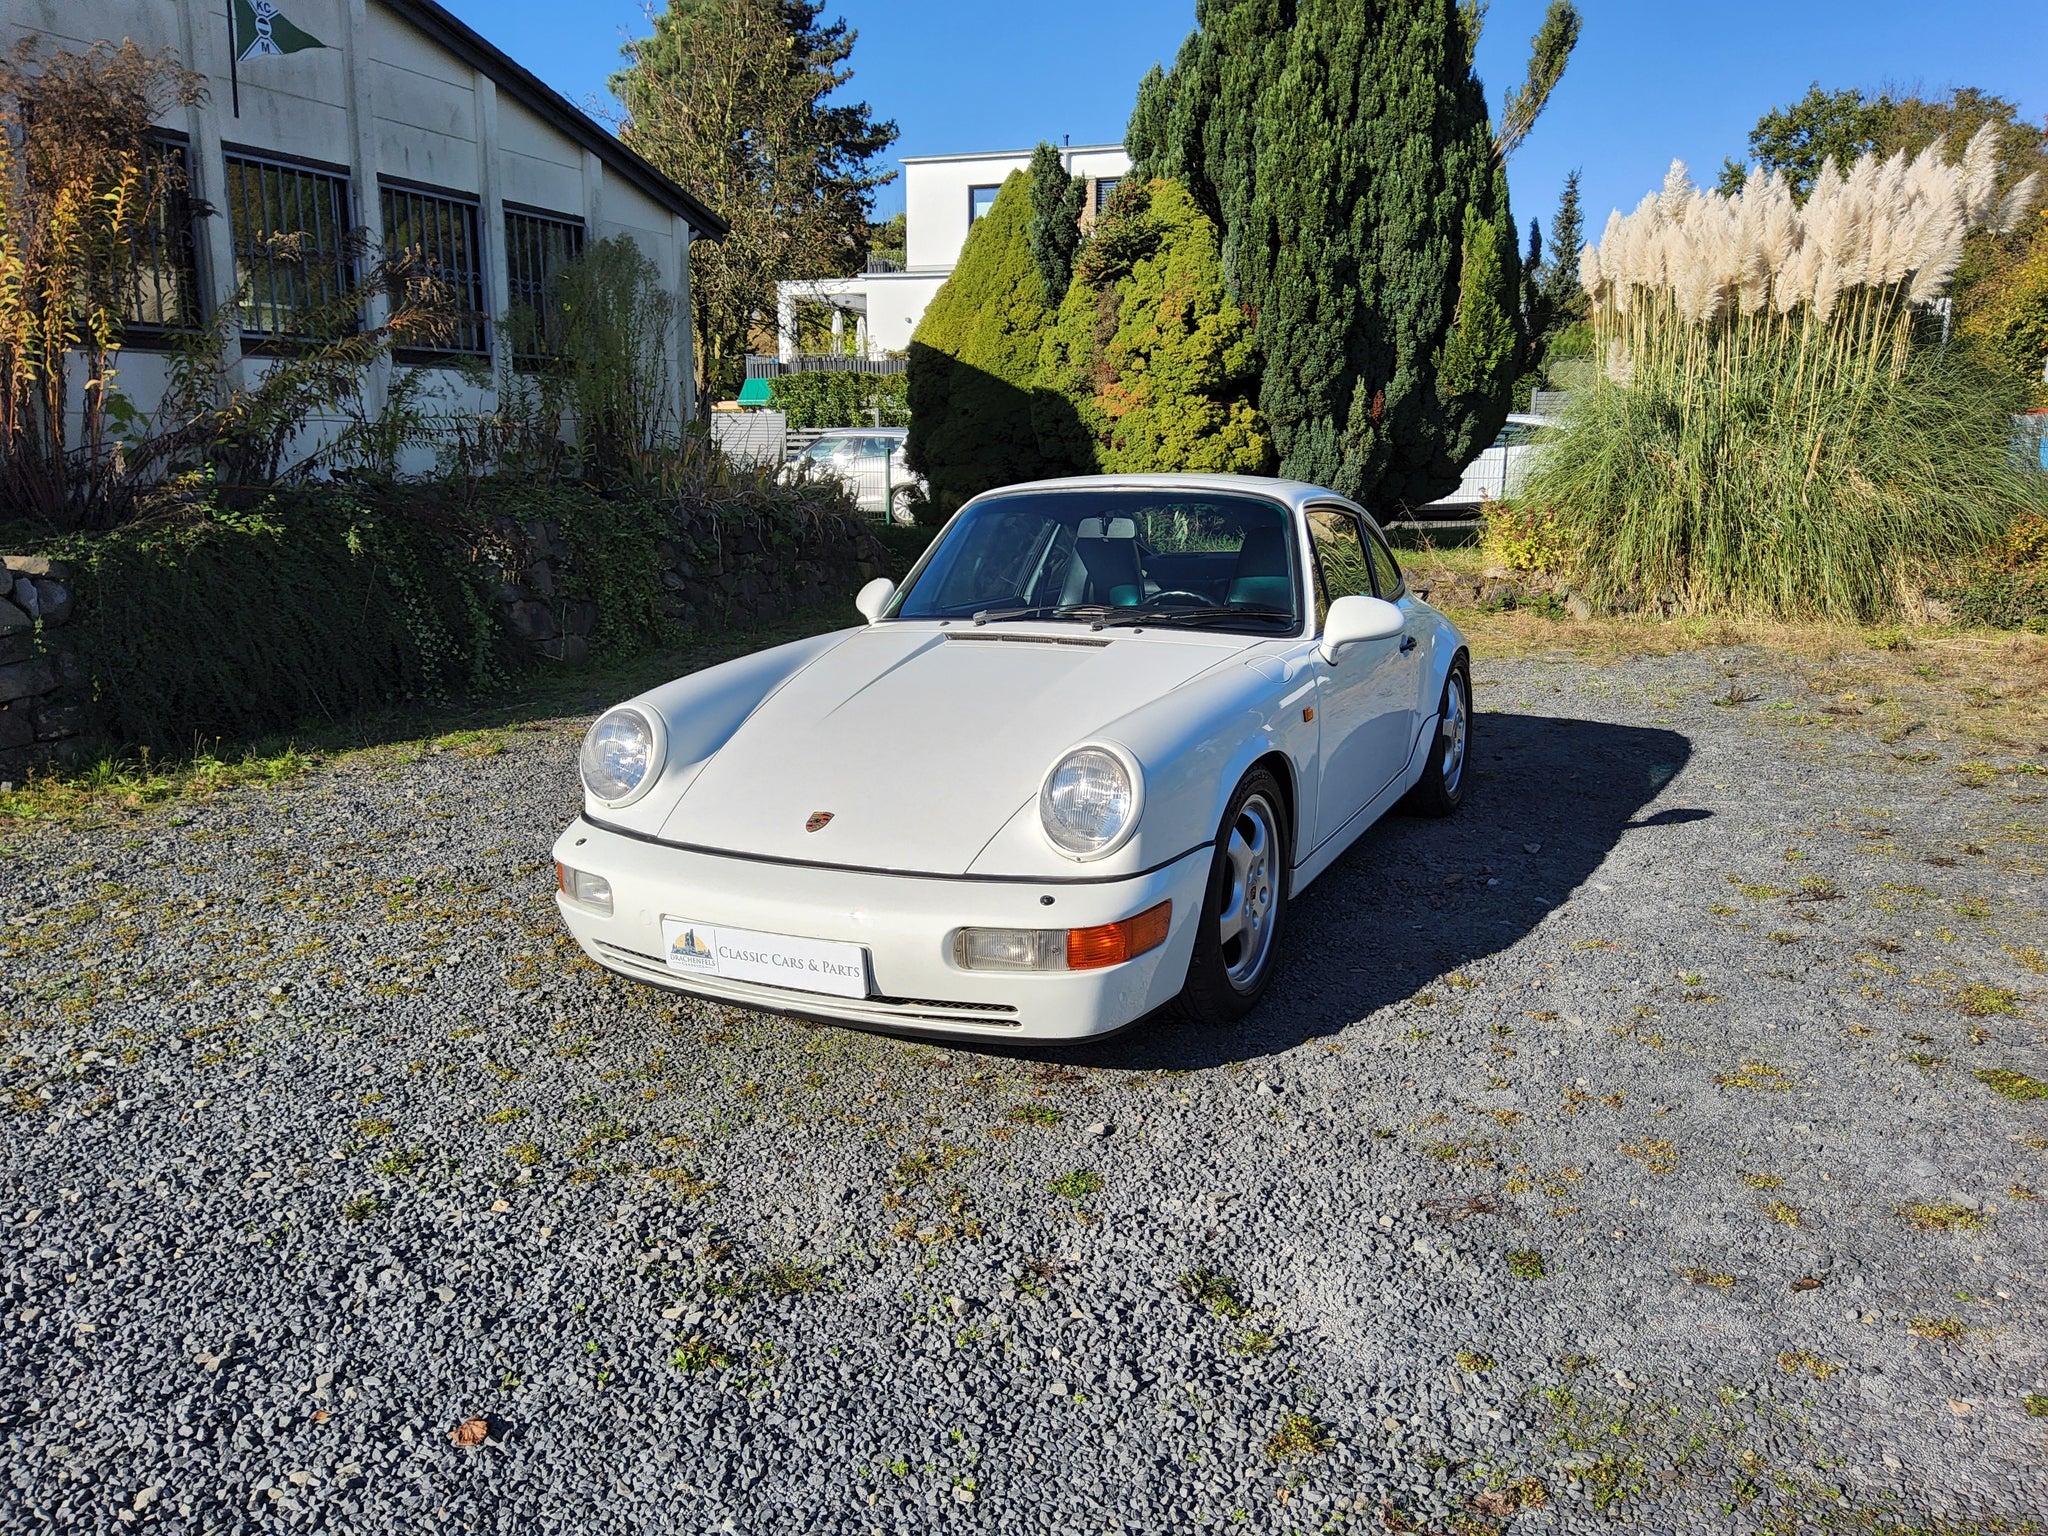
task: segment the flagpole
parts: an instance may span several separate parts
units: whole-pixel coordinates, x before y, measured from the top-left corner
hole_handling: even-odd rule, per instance
[[[226,7],[229,38],[229,48],[232,104],[234,118],[239,119],[239,89],[237,52],[238,42],[234,11],[234,0],[229,0]]]

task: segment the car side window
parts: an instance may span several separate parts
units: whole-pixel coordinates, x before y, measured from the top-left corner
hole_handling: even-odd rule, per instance
[[[1348,511],[1332,508],[1312,508],[1306,515],[1316,556],[1317,594],[1317,624],[1320,631],[1331,603],[1345,596],[1375,596],[1369,559],[1358,520]]]
[[[1389,602],[1397,601],[1406,591],[1404,579],[1391,551],[1382,538],[1375,533],[1368,533],[1368,550],[1378,595]]]

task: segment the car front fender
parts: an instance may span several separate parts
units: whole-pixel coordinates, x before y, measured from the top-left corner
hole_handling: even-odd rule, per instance
[[[667,737],[667,748],[657,782],[648,793],[628,806],[612,810],[585,793],[585,814],[596,821],[632,833],[655,836],[700,771],[766,699],[813,662],[860,630],[856,628],[803,639],[741,657],[668,682],[624,702],[659,716]]]

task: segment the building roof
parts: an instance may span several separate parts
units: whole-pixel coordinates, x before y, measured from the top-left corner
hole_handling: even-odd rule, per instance
[[[986,160],[1029,159],[1035,151],[1027,148],[1013,151],[988,151],[957,154],[903,157],[900,163],[905,165]],[[1120,143],[1058,147],[1064,155],[1115,153],[1125,152],[1125,145]]]
[[[536,115],[595,155],[611,171],[690,224],[695,234],[716,239],[728,233],[728,224],[691,193],[675,183],[576,106],[434,0],[380,0],[387,7],[432,40],[489,78]]]

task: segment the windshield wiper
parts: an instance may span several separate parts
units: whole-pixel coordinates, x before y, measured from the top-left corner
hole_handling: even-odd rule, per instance
[[[1104,605],[1073,605],[1046,604],[1034,606],[1005,609],[989,609],[976,612],[971,620],[977,627],[990,623],[1036,618],[1065,619],[1095,618],[1115,611]]]
[[[1283,621],[1292,625],[1296,618],[1292,611],[1257,605],[1227,605],[1216,607],[1181,606],[1155,609],[1115,609],[1114,616],[1100,621],[1103,627],[1135,627],[1150,623],[1167,624],[1185,623],[1202,624],[1227,620]]]

